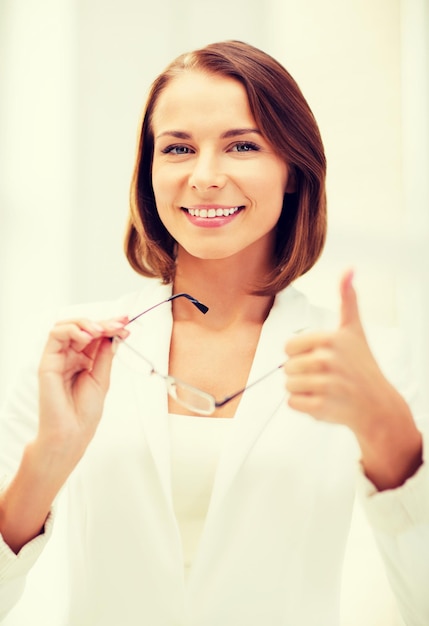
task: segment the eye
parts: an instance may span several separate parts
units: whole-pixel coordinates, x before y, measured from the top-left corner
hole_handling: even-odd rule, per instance
[[[165,154],[181,155],[185,155],[189,154],[193,152],[190,148],[184,145],[171,145],[164,148],[160,151]]]
[[[258,151],[260,150],[259,146],[251,142],[238,142],[232,146],[231,151],[242,152],[247,152]]]

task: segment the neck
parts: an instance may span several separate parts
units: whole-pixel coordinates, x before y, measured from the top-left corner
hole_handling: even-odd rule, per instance
[[[195,258],[182,252],[178,254],[176,275],[174,282],[174,292],[188,292],[209,307],[209,311],[204,318],[204,323],[217,328],[223,328],[236,324],[251,323],[262,324],[268,315],[274,300],[273,296],[258,296],[251,293],[258,279],[262,281],[264,265],[256,259],[250,263],[248,257],[245,264],[235,257],[217,260],[207,260]],[[176,320],[193,318],[197,321],[202,321],[201,313],[196,310],[190,310],[183,301],[177,300],[174,305],[173,311]]]

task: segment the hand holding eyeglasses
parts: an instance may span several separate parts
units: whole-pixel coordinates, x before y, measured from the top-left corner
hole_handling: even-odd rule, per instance
[[[50,332],[39,367],[39,393],[40,415],[38,441],[46,444],[49,449],[68,450],[71,456],[82,454],[93,435],[101,417],[104,399],[108,389],[113,354],[111,346],[111,338],[116,335],[124,339],[130,334],[125,327],[128,322],[127,316],[104,321],[96,322],[85,319],[63,321],[56,324]]]
[[[64,458],[66,466],[74,465],[83,453],[93,436],[101,417],[105,396],[109,387],[111,366],[114,354],[112,343],[113,338],[119,341],[126,339],[129,335],[128,324],[160,305],[183,296],[204,314],[209,308],[188,294],[175,294],[163,302],[154,305],[130,319],[126,316],[96,322],[86,319],[69,320],[58,322],[51,331],[43,353],[39,368],[39,431],[37,440],[38,448],[51,452],[56,450],[62,453],[66,450],[69,458]]]

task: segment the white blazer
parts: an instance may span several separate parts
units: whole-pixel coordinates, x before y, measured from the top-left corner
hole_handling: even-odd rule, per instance
[[[66,506],[67,555],[60,559],[70,572],[63,626],[338,626],[342,567],[355,491],[358,450],[353,436],[347,428],[319,422],[289,409],[285,400],[284,376],[281,370],[243,394],[220,458],[205,526],[189,580],[185,587],[181,541],[172,503],[167,398],[163,381],[156,377],[141,378],[122,361],[116,360],[102,421],[85,455],[67,483],[58,506]],[[429,483],[427,463],[400,489],[378,494],[363,477],[359,476],[365,507],[385,559],[393,588],[410,626],[429,624],[429,557]],[[291,287],[279,294],[263,328],[249,378],[250,383],[284,361],[284,345],[291,334],[302,328],[315,329],[333,327],[335,319],[324,311],[310,305],[304,296]],[[172,319],[170,305],[163,305],[133,323],[129,341],[162,372],[167,373]],[[19,460],[18,451],[37,424],[35,394],[21,389],[8,405],[3,433],[11,456],[1,440],[3,472],[12,472]],[[122,314],[133,315],[170,296],[172,288],[151,280],[143,280],[143,290],[114,303],[95,304],[67,314],[80,314],[96,319]],[[401,360],[394,361],[391,339],[381,344],[387,366],[386,373],[398,386],[412,405],[414,389],[406,383],[406,368]],[[0,547],[0,579],[3,566],[3,586],[10,585],[17,558]],[[20,574],[49,536],[48,532],[33,542],[39,547],[23,549]]]

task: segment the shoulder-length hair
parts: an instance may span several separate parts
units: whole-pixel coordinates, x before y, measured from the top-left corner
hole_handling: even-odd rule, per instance
[[[152,85],[144,113],[130,195],[130,210],[125,241],[125,249],[128,261],[137,272],[145,276],[157,277],[167,284],[174,279],[176,242],[163,225],[158,215],[152,185],[152,165],[154,145],[152,118],[159,97],[170,81],[185,71],[194,70],[232,78],[240,82],[246,90],[250,108],[259,129],[264,137],[284,160],[295,183],[295,192],[285,194],[280,218],[276,227],[276,239],[274,253],[274,269],[254,293],[274,295],[312,267],[322,252],[326,236],[326,193],[325,189],[326,161],[320,133],[314,117],[299,87],[284,67],[269,55],[250,45],[236,40],[212,44],[190,53],[183,54],[171,63]]]

